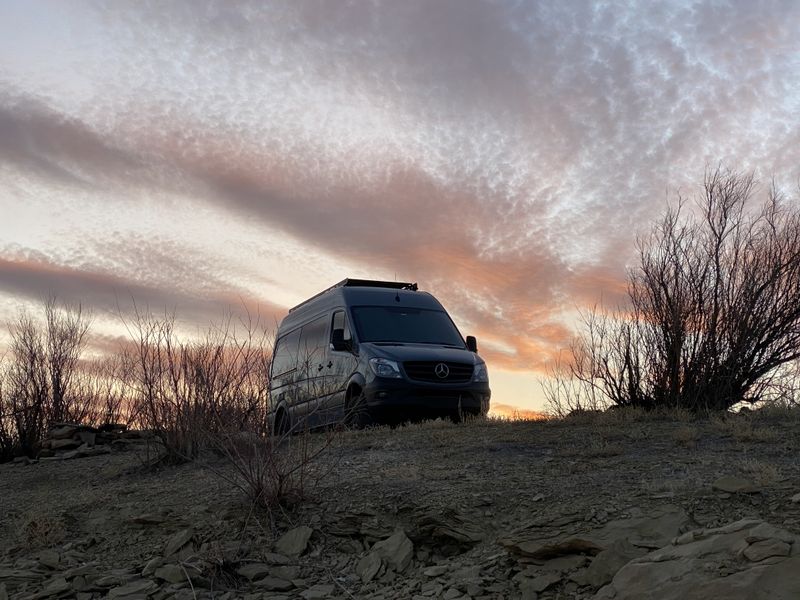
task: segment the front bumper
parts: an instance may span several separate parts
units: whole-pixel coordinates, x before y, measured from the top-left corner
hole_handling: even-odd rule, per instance
[[[417,383],[402,379],[374,378],[364,389],[367,408],[374,421],[392,421],[425,418],[445,417],[461,414],[486,415],[489,408],[491,393],[488,383],[484,382],[479,383],[443,384]]]

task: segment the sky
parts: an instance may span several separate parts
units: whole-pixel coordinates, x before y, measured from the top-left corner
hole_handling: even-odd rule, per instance
[[[543,408],[538,380],[569,343],[578,310],[624,301],[626,269],[635,264],[635,239],[677,194],[694,195],[707,168],[719,165],[755,173],[765,188],[771,180],[795,193],[800,170],[800,1],[648,2],[418,0],[156,1],[115,2],[0,0],[0,320],[5,322],[49,294],[82,305],[93,314],[96,350],[109,347],[122,332],[117,315],[136,305],[177,311],[184,328],[201,330],[232,307],[246,307],[273,325],[295,304],[346,277],[414,281],[441,300],[465,335],[476,335],[490,370],[494,404],[531,410]]]

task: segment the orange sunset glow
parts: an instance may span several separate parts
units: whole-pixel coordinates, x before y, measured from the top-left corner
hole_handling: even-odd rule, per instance
[[[489,369],[496,415],[537,416],[545,407],[538,380],[569,345],[579,311],[602,302],[613,306],[625,303],[626,271],[636,260],[635,240],[673,198],[694,194],[709,164],[754,171],[762,185],[796,186],[800,176],[800,2],[529,2],[469,0],[225,2],[74,2],[5,0],[0,5],[0,316],[4,324],[48,295],[83,306],[93,317],[91,351],[109,353],[126,331],[119,318],[135,305],[175,312],[188,335],[231,312],[247,310],[268,325],[277,323],[291,307],[346,277],[416,282],[443,302],[463,335],[475,335]],[[0,355],[9,338],[6,326],[0,327]]]

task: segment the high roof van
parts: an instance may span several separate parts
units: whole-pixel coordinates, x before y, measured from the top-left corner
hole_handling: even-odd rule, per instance
[[[292,308],[279,325],[271,366],[270,387],[270,418],[274,432],[283,434],[305,427],[316,427],[339,423],[360,427],[375,423],[393,423],[441,416],[457,420],[466,415],[487,415],[491,395],[486,365],[477,352],[477,341],[471,336],[464,338],[438,300],[412,283],[346,279]]]

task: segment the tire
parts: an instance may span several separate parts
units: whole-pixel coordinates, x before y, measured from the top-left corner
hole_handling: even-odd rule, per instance
[[[349,397],[345,407],[345,417],[344,421],[347,428],[362,429],[373,424],[373,420],[369,414],[369,410],[366,404],[366,397],[362,390],[357,392],[353,392]]]
[[[281,438],[285,437],[289,434],[291,429],[289,419],[285,410],[279,410],[276,415],[273,430],[273,434]]]

